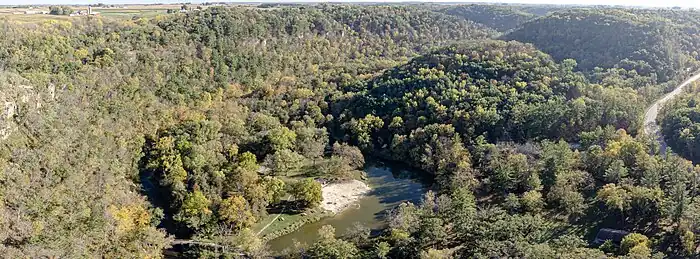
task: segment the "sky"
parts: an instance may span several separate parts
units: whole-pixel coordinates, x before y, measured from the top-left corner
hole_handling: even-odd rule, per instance
[[[574,4],[597,5],[617,5],[640,6],[667,7],[678,6],[700,8],[700,0],[474,0],[470,1],[448,0],[408,0],[412,2],[496,2],[519,3],[550,4]],[[16,0],[0,0],[0,5],[57,4],[90,4],[103,3],[107,4],[162,3],[172,3],[189,2],[196,3],[209,1],[214,2],[224,1],[227,2],[344,2],[346,1],[332,0],[328,1],[322,0],[283,0],[279,1],[269,0],[77,0]],[[400,0],[353,0],[349,2],[403,2]]]

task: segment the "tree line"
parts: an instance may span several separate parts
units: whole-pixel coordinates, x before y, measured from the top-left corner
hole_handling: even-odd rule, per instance
[[[659,85],[694,63],[692,28],[684,19],[692,13],[657,11],[634,17],[625,10],[560,11],[529,22],[506,13],[494,24],[419,6],[402,5],[374,6],[320,4],[269,8],[213,7],[194,12],[133,19],[87,18],[27,23],[0,20],[0,99],[8,103],[0,119],[1,248],[10,257],[159,257],[175,238],[202,240],[224,245],[254,258],[269,255],[251,227],[288,200],[298,210],[317,207],[322,201],[317,177],[337,181],[352,178],[363,165],[366,156],[403,161],[435,179],[435,185],[420,204],[402,204],[387,217],[388,227],[374,238],[360,225],[346,237],[336,237],[332,228],[322,227],[321,240],[288,252],[289,257],[340,258],[408,258],[450,256],[513,257],[694,256],[696,226],[696,167],[677,156],[660,157],[655,142],[638,135],[643,110],[650,97],[663,91]],[[600,227],[622,228],[634,233],[620,243],[594,247],[587,243]],[[185,253],[192,256],[224,256],[220,250],[199,246]],[[491,40],[501,30],[523,24],[504,38],[533,43]],[[468,6],[469,12],[486,17],[499,8]],[[563,40],[541,43],[534,35],[546,32]],[[545,11],[523,8],[540,16]],[[612,37],[598,42],[598,34]]]

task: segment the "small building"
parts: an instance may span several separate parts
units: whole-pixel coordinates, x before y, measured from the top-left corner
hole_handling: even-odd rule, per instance
[[[89,7],[87,11],[83,10],[78,10],[77,12],[69,14],[71,15],[69,16],[95,16],[99,15],[99,12],[96,12],[92,11],[90,7]]]
[[[593,242],[591,243],[594,245],[601,245],[607,241],[609,240],[613,242],[615,244],[619,245],[624,237],[630,233],[628,232],[623,230],[619,230],[606,228],[601,228],[603,229],[600,229]]]

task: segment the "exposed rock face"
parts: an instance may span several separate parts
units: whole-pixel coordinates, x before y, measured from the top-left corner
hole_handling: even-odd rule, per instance
[[[17,128],[15,117],[27,112],[38,111],[42,106],[42,100],[53,100],[55,97],[55,86],[49,85],[45,92],[30,86],[27,80],[16,74],[0,71],[0,103],[2,110],[0,110],[0,140],[6,140]]]

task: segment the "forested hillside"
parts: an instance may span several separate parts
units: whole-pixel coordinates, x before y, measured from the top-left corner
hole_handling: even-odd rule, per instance
[[[251,9],[247,8],[213,8],[194,13],[129,21],[90,18],[32,23],[2,22],[0,46],[0,63],[5,71],[2,78],[3,100],[12,103],[3,114],[3,215],[14,215],[3,217],[3,250],[12,255],[78,257],[89,255],[158,256],[162,248],[170,246],[165,234],[185,239],[197,234],[208,240],[228,240],[237,247],[242,239],[248,244],[242,249],[251,252],[263,250],[246,229],[266,213],[266,206],[273,206],[284,192],[284,183],[278,177],[310,164],[329,167],[327,163],[317,163],[329,141],[325,125],[330,119],[327,100],[341,86],[400,63],[429,48],[464,38],[487,38],[492,32],[480,26],[446,15],[408,7],[320,6],[316,8]],[[343,174],[350,168],[331,166],[336,174]],[[271,169],[259,176],[260,163]],[[152,206],[138,196],[139,191],[147,197]],[[336,159],[329,163],[346,163]]]
[[[597,67],[604,68],[620,68],[628,71],[632,70],[644,77],[650,77],[656,83],[662,83],[671,79],[693,63],[692,58],[696,58],[697,52],[693,53],[692,46],[697,45],[697,40],[686,24],[691,22],[679,17],[672,21],[659,15],[665,11],[637,11],[620,9],[614,10],[579,9],[559,11],[527,23],[503,38],[532,43],[558,60],[572,58],[578,61],[580,70],[591,71]]]
[[[503,32],[519,27],[522,24],[537,17],[535,14],[529,13],[517,7],[513,6],[485,5],[458,5],[445,8],[440,10],[441,12],[459,17],[478,23],[485,25],[498,31]]]
[[[479,136],[490,142],[503,141],[524,141],[534,139],[564,139],[576,140],[579,132],[592,130],[596,127],[609,125],[634,131],[638,129],[639,110],[643,107],[632,91],[589,85],[583,75],[573,72],[577,63],[573,60],[567,60],[560,64],[530,45],[515,42],[479,41],[442,49],[417,58],[355,88],[362,89],[354,95],[347,107],[340,110],[353,113],[336,116],[342,118],[351,118],[344,125],[347,139],[357,136],[373,135],[374,139],[359,138],[354,141],[362,147],[379,147],[384,144],[401,145],[393,142],[402,139],[423,127],[433,124],[450,124],[467,143],[474,143]],[[386,125],[378,128],[357,129],[355,125]],[[382,120],[375,123],[369,121]]]
[[[695,162],[700,161],[700,142],[698,142],[698,134],[700,134],[700,117],[698,117],[700,110],[698,103],[700,96],[697,95],[698,89],[694,84],[689,90],[690,92],[665,105],[658,120],[661,127],[661,132],[664,137],[666,142],[674,151]]]
[[[274,253],[264,244],[271,235],[262,234],[272,223],[289,222],[292,229],[329,215],[323,209],[323,184],[363,180],[365,160],[393,160],[415,169],[431,185],[420,204],[405,203],[385,214],[386,229],[359,228],[341,237],[329,226],[320,228],[320,239],[290,245],[284,258],[440,258],[463,257],[515,258],[696,257],[696,234],[700,229],[697,184],[698,167],[674,154],[660,156],[657,143],[639,133],[642,112],[649,99],[663,90],[659,84],[681,74],[694,63],[693,13],[631,13],[619,10],[565,11],[527,22],[505,38],[526,42],[492,40],[498,33],[520,25],[530,16],[514,10],[535,10],[540,16],[543,9],[470,6],[448,7],[446,14],[441,6],[319,4],[287,6],[224,6],[151,17],[115,18],[90,16],[30,21],[0,18],[0,152],[0,251],[8,257],[95,257],[160,258],[167,252],[189,258],[266,258]],[[591,242],[601,227],[630,231],[622,240],[595,245]],[[285,210],[295,214],[280,218]]]
[[[394,211],[389,221],[389,228],[379,237],[367,239],[359,235],[343,240],[325,237],[311,247],[307,255],[320,258],[329,255],[335,258],[343,258],[345,254],[366,258],[385,256],[389,258],[509,257],[530,258],[604,258],[621,256],[625,258],[660,258],[671,255],[682,257],[694,255],[698,205],[693,180],[698,171],[691,163],[673,155],[666,157],[650,155],[649,143],[632,138],[622,130],[616,131],[609,127],[582,134],[589,140],[582,147],[584,151],[572,150],[567,143],[545,141],[538,144],[512,145],[476,145],[471,153],[472,169],[453,175],[448,186],[427,194],[420,205],[404,204]],[[609,241],[601,245],[591,245],[585,239],[591,239],[599,229],[604,227],[634,232],[625,236],[619,245]],[[440,152],[435,152],[445,157],[451,155]]]

